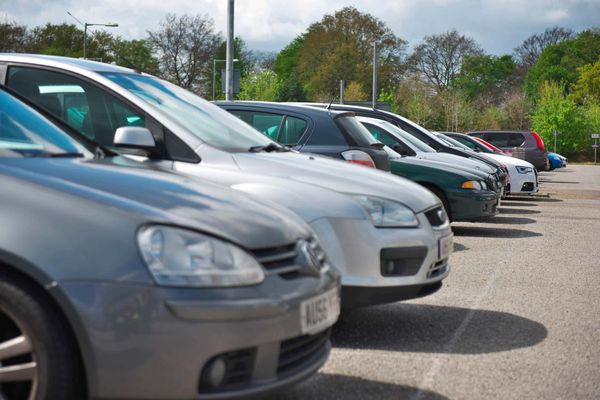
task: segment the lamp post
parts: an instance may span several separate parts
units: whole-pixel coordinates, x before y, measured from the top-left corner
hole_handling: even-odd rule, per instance
[[[213,63],[212,90],[212,100],[215,100],[216,96],[216,63],[219,62],[225,62],[228,60],[222,59],[213,59]],[[233,59],[233,62],[237,62],[240,60],[236,59]]]
[[[373,51],[372,74],[372,108],[376,110],[377,100],[377,46],[378,42],[377,41],[373,43]]]
[[[118,27],[118,24],[114,23],[105,23],[107,24],[99,23],[89,23],[85,22],[84,24],[84,28],[83,49],[83,58],[86,59],[87,43],[87,30],[88,26],[95,26],[114,27]]]

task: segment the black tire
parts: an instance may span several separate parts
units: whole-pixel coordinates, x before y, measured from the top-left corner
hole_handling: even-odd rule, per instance
[[[55,399],[68,400],[80,400],[85,398],[83,380],[81,375],[82,369],[69,331],[64,325],[62,316],[56,311],[53,305],[37,287],[18,277],[8,274],[0,273],[0,398],[8,400],[51,400]],[[7,368],[29,370],[25,381],[7,377]],[[23,343],[17,350],[16,342]],[[5,351],[10,347],[12,352]]]
[[[423,186],[424,186],[440,199],[450,222],[453,220],[451,212],[451,209],[447,198],[445,194],[444,194],[442,190],[435,186],[429,185],[424,184]]]

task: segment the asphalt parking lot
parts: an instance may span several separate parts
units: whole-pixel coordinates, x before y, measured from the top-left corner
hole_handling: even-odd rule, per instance
[[[454,223],[453,229],[455,236],[454,254],[451,259],[453,270],[438,293],[419,300],[357,310],[343,315],[333,332],[333,351],[327,364],[311,379],[278,398],[289,400],[308,399],[600,399],[600,166],[570,165],[562,170],[540,173],[540,194],[533,197],[510,198],[501,204],[499,216],[486,223]]]

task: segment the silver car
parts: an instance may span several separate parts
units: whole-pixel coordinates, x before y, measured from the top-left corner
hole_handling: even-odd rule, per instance
[[[435,292],[449,272],[448,260],[452,247],[452,235],[447,218],[438,199],[418,185],[390,174],[334,160],[289,151],[223,110],[185,90],[155,77],[112,65],[58,57],[25,55],[0,55],[0,67],[7,71],[1,83],[17,91],[61,119],[82,134],[103,145],[118,146],[123,153],[134,154],[154,165],[176,170],[228,185],[274,201],[297,212],[311,225],[333,263],[342,273],[342,302],[344,306],[368,305],[423,296]]]
[[[307,378],[325,362],[329,351],[329,329],[339,315],[339,281],[309,227],[290,211],[267,206],[233,190],[166,171],[158,171],[130,159],[106,156],[95,146],[81,145],[22,103],[0,90],[0,317],[0,399],[7,400],[25,399],[78,400],[86,398],[185,399],[220,399],[262,395]]]

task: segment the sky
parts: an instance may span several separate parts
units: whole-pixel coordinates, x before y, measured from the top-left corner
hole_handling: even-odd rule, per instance
[[[498,55],[509,54],[528,37],[555,25],[577,31],[600,26],[600,0],[371,0],[367,1],[333,0],[236,0],[235,5],[235,35],[242,37],[250,50],[272,51],[277,52],[306,30],[310,24],[317,22],[326,14],[332,14],[346,6],[353,6],[363,13],[368,13],[381,20],[399,37],[409,42],[409,47],[415,47],[426,35],[439,34],[454,29],[475,39],[487,53]],[[225,38],[227,24],[227,0],[0,0],[0,17],[3,21],[16,22],[30,27],[52,23],[77,23],[66,11],[86,23],[119,23],[118,28],[100,28],[127,39],[137,39],[145,37],[147,31],[156,31],[167,13],[197,15],[206,15],[214,20],[216,30],[221,32]]]

